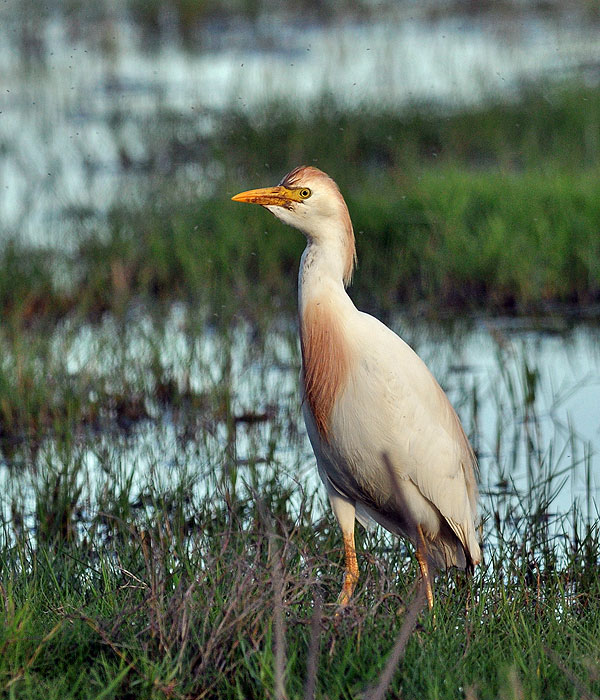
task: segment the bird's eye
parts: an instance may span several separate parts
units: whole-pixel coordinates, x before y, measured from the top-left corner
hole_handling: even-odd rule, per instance
[[[299,191],[299,195],[301,199],[306,199],[311,196],[311,190],[308,188],[303,188]]]

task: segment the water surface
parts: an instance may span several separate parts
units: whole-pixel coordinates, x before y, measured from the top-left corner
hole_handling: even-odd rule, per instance
[[[118,203],[132,204],[157,178],[168,177],[173,186],[192,187],[199,198],[210,194],[222,173],[190,144],[210,138],[225,111],[235,108],[259,120],[261,105],[278,100],[289,101],[301,115],[323,97],[343,108],[364,105],[366,110],[387,106],[401,110],[416,103],[426,110],[452,110],[489,101],[512,101],[527,84],[569,80],[597,84],[600,34],[594,25],[576,18],[529,13],[452,16],[442,13],[434,20],[416,5],[406,3],[374,15],[369,23],[347,19],[331,24],[301,23],[273,13],[256,21],[206,22],[193,49],[184,46],[177,33],[169,30],[168,20],[154,43],[148,44],[143,30],[111,4],[104,13],[85,15],[43,10],[35,20],[16,4],[3,6],[0,24],[0,185],[0,233],[40,244],[50,243],[67,248],[90,228],[101,230],[107,212]]]
[[[158,323],[141,314],[121,326],[109,319],[99,326],[71,327],[68,323],[54,333],[50,351],[74,378],[86,375],[93,394],[94,385],[122,390],[123,384],[143,395],[148,417],[124,432],[116,429],[78,431],[66,453],[63,442],[47,437],[33,457],[24,448],[0,467],[2,511],[7,519],[14,499],[25,501],[33,514],[36,489],[48,468],[59,469],[61,464],[76,471],[91,512],[102,489],[129,481],[133,500],[141,498],[148,489],[169,489],[186,480],[199,499],[210,493],[222,494],[223,483],[243,496],[249,485],[258,490],[273,477],[294,493],[318,491],[322,510],[326,508],[299,408],[297,339],[294,326],[283,320],[259,340],[254,329],[243,323],[223,334],[205,325],[196,325],[186,307],[175,307],[165,323]],[[561,515],[572,513],[575,504],[583,521],[596,521],[600,483],[600,329],[581,324],[568,328],[524,320],[488,319],[441,326],[399,317],[392,324],[426,361],[455,405],[480,458],[481,509],[486,517],[498,512],[504,520],[546,501],[545,514],[562,529]],[[164,376],[206,400],[190,405],[165,407],[157,398],[153,381],[158,363]],[[229,414],[223,415],[219,403],[224,391],[229,396]]]

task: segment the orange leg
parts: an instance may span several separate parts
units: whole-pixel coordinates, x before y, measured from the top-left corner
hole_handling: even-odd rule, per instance
[[[346,607],[351,599],[353,592],[358,581],[359,575],[353,532],[349,533],[343,533],[345,556],[345,571],[342,589],[338,597],[337,602],[340,607]]]
[[[416,550],[416,556],[421,572],[426,594],[429,611],[433,608],[434,601],[432,579],[427,559],[427,545],[420,523],[417,527],[419,538]]]

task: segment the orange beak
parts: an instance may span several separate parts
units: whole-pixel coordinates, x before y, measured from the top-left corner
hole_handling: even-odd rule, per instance
[[[292,202],[301,201],[296,191],[287,188],[282,186],[271,187],[255,189],[239,193],[232,197],[233,201],[257,204],[264,206],[281,206],[286,207]]]

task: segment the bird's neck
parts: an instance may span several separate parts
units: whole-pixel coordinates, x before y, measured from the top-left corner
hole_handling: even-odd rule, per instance
[[[333,303],[350,300],[345,290],[344,278],[345,258],[341,246],[335,246],[330,242],[326,244],[313,241],[309,241],[301,259],[298,284],[300,318],[303,318],[306,308],[313,303]]]

